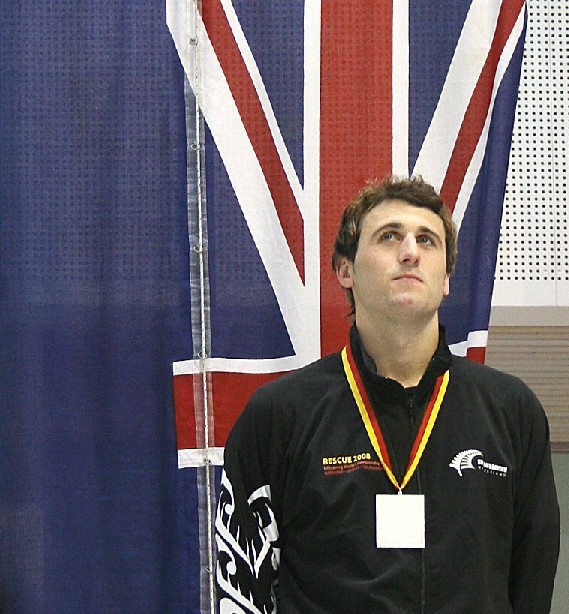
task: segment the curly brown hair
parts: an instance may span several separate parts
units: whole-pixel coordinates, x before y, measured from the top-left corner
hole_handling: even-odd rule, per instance
[[[450,211],[434,188],[419,176],[404,178],[391,175],[378,182],[373,182],[360,192],[355,199],[344,210],[335,242],[332,263],[333,270],[337,272],[343,258],[353,262],[355,258],[364,217],[368,212],[385,201],[392,200],[401,200],[413,206],[430,209],[440,217],[443,223],[445,234],[446,264],[446,272],[450,275],[454,270],[457,254],[457,231]],[[355,305],[352,291],[348,288],[347,293],[351,309],[350,315],[355,315]]]

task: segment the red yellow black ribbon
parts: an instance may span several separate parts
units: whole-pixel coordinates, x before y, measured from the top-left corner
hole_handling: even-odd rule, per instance
[[[373,447],[389,479],[399,492],[408,484],[418,465],[431,434],[447,389],[449,378],[448,370],[437,379],[433,393],[429,402],[411,451],[409,464],[400,486],[394,476],[385,441],[366,392],[349,345],[343,349],[341,354],[345,373],[351,390],[363,421],[367,433]]]

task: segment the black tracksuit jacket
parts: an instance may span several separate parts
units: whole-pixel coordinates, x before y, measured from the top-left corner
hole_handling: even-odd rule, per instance
[[[403,492],[425,494],[425,549],[376,548],[375,495],[396,493],[377,459],[349,387],[339,354],[333,354],[260,388],[252,397],[227,441],[216,523],[218,558],[216,574],[221,612],[254,611],[290,614],[405,613],[537,614],[549,612],[559,549],[559,511],[552,470],[547,419],[537,398],[520,379],[450,354],[442,331],[440,344],[419,386],[405,390],[397,382],[378,376],[368,365],[354,327],[350,339],[354,358],[386,441],[395,474],[401,483],[415,435],[438,376],[450,369],[449,385],[435,425],[416,472]]]

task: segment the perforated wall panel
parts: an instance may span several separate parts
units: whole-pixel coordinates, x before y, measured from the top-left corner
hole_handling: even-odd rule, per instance
[[[497,306],[569,306],[568,160],[569,94],[569,2],[565,0],[530,0],[528,4],[529,13],[528,28],[505,199],[493,302]]]

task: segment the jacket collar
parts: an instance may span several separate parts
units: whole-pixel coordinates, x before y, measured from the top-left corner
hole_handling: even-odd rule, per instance
[[[446,340],[446,332],[443,326],[439,324],[439,339],[437,347],[418,386],[419,390],[425,387],[431,388],[438,377],[448,369],[452,363],[452,355],[448,347]],[[357,328],[354,324],[350,331],[350,342],[353,355],[357,365],[363,375],[377,383],[383,383],[392,382],[402,388],[399,383],[382,376],[378,374],[373,360],[363,347]]]

